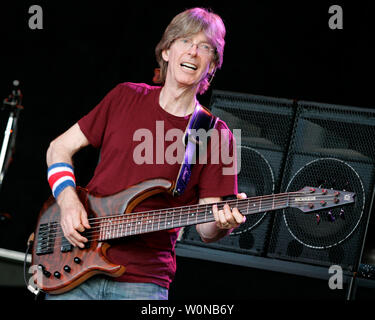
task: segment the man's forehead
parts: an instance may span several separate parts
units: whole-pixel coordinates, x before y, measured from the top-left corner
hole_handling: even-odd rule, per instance
[[[200,31],[200,32],[192,34],[189,34],[185,35],[185,37],[190,39],[195,40],[198,42],[205,42],[213,44],[212,43],[212,42],[208,36],[202,31]]]

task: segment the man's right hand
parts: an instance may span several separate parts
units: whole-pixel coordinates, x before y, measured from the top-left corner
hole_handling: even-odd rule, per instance
[[[77,193],[73,187],[67,187],[62,191],[58,197],[57,202],[60,208],[60,214],[61,218],[60,223],[65,237],[73,246],[77,246],[84,249],[84,244],[89,240],[83,236],[79,233],[82,232],[86,229],[90,229],[89,221],[88,220],[86,211],[78,197]]]

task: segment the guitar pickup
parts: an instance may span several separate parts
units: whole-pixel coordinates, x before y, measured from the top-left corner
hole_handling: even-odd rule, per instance
[[[89,240],[85,243],[84,244],[84,248],[79,248],[82,249],[86,249],[90,248],[90,231],[87,229],[85,229],[85,231],[81,233],[82,236],[88,239]]]
[[[66,253],[64,252],[69,252],[73,250],[73,246],[64,236],[62,239],[61,245],[61,249],[60,247],[61,252]],[[84,248],[79,248],[82,249],[86,249],[90,248],[90,241],[89,241],[84,244]],[[82,232],[84,233],[80,233],[85,237],[86,237],[86,232]]]
[[[67,239],[64,236],[62,239],[61,248],[61,252],[69,252],[73,250],[73,245],[69,243]]]

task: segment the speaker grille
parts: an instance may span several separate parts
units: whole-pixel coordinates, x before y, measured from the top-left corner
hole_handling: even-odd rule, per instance
[[[292,178],[287,187],[286,191],[293,191],[298,190],[307,185],[319,186],[320,188],[351,191],[356,193],[356,201],[354,205],[347,206],[343,208],[337,208],[313,214],[304,214],[300,210],[293,208],[288,208],[283,211],[283,215],[284,221],[288,230],[295,239],[305,246],[316,249],[326,249],[338,245],[352,234],[359,224],[363,215],[365,199],[365,191],[361,180],[357,172],[349,165],[341,160],[330,158],[325,158],[312,161],[301,168]],[[320,177],[324,177],[324,181],[320,180]]]
[[[232,131],[236,129],[241,129],[240,142],[237,138],[237,168],[241,168],[238,175],[238,188],[240,192],[245,192],[248,197],[277,193],[280,187],[281,175],[293,126],[295,111],[294,104],[292,100],[215,90],[211,100],[211,112],[224,121]],[[202,242],[194,227],[186,227],[181,242],[218,249],[257,255],[265,255],[270,235],[272,219],[274,212],[267,212],[247,216],[246,222],[231,233],[231,235],[213,243],[206,244]]]
[[[268,256],[320,265],[340,264],[343,268],[354,270],[358,264],[368,219],[374,185],[375,161],[375,113],[369,109],[301,101],[298,104],[296,120],[282,182],[281,191],[295,191],[305,186],[312,186],[356,192],[356,201],[354,206],[343,206],[344,213],[339,209],[321,212],[319,225],[315,215],[304,214],[294,209],[288,209],[277,215],[273,227]]]
[[[274,193],[275,183],[272,167],[262,154],[250,147],[246,146],[241,146],[241,166],[244,166],[245,170],[242,170],[238,176],[238,188],[241,192],[245,192],[248,197],[270,194]],[[233,231],[230,236],[236,236],[251,230],[261,222],[267,214],[265,211],[264,213],[248,215],[245,223]]]

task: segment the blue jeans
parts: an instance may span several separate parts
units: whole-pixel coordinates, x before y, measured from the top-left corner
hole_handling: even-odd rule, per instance
[[[45,299],[48,300],[168,300],[168,289],[152,283],[134,283],[114,281],[106,277],[98,276],[94,276],[73,289],[67,292],[61,294],[55,295],[46,294]]]

